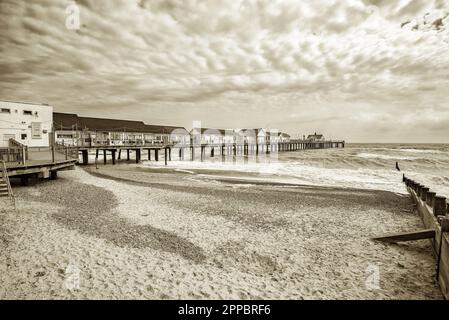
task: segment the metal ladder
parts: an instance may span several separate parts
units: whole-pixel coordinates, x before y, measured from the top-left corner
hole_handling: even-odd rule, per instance
[[[13,192],[11,186],[5,162],[1,161],[0,165],[0,169],[2,172],[2,174],[0,178],[0,198],[4,197],[8,197],[12,204],[13,204],[14,208],[16,207],[15,201],[15,197]]]

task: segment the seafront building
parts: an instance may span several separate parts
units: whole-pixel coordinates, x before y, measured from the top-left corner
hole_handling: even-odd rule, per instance
[[[50,105],[44,104],[37,104],[18,102],[4,101],[0,101],[0,148],[9,148],[12,140],[29,147],[49,147],[50,139],[52,124],[52,117],[53,109]]]
[[[142,146],[160,144],[190,144],[190,133],[183,127],[155,125],[148,125],[141,121],[122,120],[102,118],[82,117],[75,114],[67,113],[60,113],[54,112],[53,119],[56,142],[63,145],[83,147],[110,146]]]

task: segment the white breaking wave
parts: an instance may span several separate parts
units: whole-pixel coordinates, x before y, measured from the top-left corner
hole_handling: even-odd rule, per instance
[[[259,174],[256,180],[261,180],[269,182],[293,183],[307,185],[320,186],[341,187],[389,191],[399,193],[406,193],[406,189],[402,183],[402,174],[394,170],[378,169],[344,169],[328,168],[305,165],[299,162],[253,163],[244,164],[240,163],[235,164],[231,163],[186,161],[184,162],[179,161],[175,162],[170,162],[167,167],[177,170],[183,170],[187,171],[196,170],[215,170],[218,177],[222,171]],[[165,167],[164,163],[156,163],[152,162],[143,164],[147,167],[158,168]],[[209,172],[208,177],[212,176]]]
[[[204,162],[196,161],[173,161],[168,163],[168,167],[177,170],[183,170],[193,174],[197,173],[218,178],[223,172],[227,172],[226,177],[233,176],[240,179],[254,179],[271,182],[291,183],[314,186],[328,186],[390,191],[397,193],[407,193],[401,178],[403,173],[421,183],[425,184],[439,194],[449,198],[449,146],[445,145],[441,146],[439,150],[434,150],[435,146],[429,145],[429,149],[416,146],[405,147],[404,149],[394,148],[386,148],[381,145],[371,146],[366,144],[359,147],[349,147],[342,149],[315,150],[280,153],[278,159],[260,158],[258,163],[250,159],[246,164],[242,157],[237,157],[236,162],[231,161],[221,162],[220,158],[208,159]],[[164,161],[159,162],[143,162],[143,166],[155,168],[165,168]],[[395,160],[399,162],[402,172],[397,171],[394,165]],[[207,170],[212,172],[203,172],[199,170]],[[411,152],[409,156],[406,152]]]
[[[359,157],[369,159],[374,159],[393,160],[416,160],[420,158],[415,157],[402,156],[392,155],[388,155],[369,153],[360,153],[356,155]]]

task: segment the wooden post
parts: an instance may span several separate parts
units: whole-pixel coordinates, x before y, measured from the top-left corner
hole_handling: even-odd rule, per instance
[[[424,189],[424,186],[420,184],[418,184],[416,189],[416,193],[419,198],[421,195],[421,191],[423,187]]]
[[[122,149],[119,149],[118,158],[118,160],[121,160],[121,153]]]
[[[164,148],[165,154],[164,160],[165,162],[166,167],[167,165],[167,150],[168,152],[167,148],[168,147]]]
[[[431,191],[427,192],[427,194],[426,201],[427,205],[432,206],[433,202],[433,200],[436,194],[435,192],[429,192]]]
[[[211,156],[213,159],[214,155],[214,148],[212,145],[211,150]]]
[[[159,149],[155,149],[155,160],[158,161],[159,161]]]
[[[53,143],[51,147],[52,159],[52,163],[55,163],[55,147]],[[22,163],[24,166],[26,162],[25,155],[25,150],[24,148],[22,149],[23,155]]]
[[[438,215],[445,216],[446,214],[446,206],[447,206],[446,202],[446,198],[441,196],[435,196],[433,200],[433,212],[434,216],[440,216]]]
[[[148,160],[151,161],[151,149],[148,149]]]
[[[136,149],[135,151],[136,153],[136,163],[140,163],[141,161],[141,150],[143,149],[138,148],[140,149]]]
[[[130,159],[130,151],[131,150],[127,149],[127,161],[131,160]]]
[[[103,150],[104,160],[104,164],[108,163],[107,162],[107,153],[106,149]]]
[[[116,151],[114,148],[112,151],[111,149],[112,155],[112,164],[115,165],[116,163]]]
[[[169,157],[169,161],[172,161],[171,156],[172,150],[170,146],[168,149]]]
[[[427,195],[428,190],[429,192],[429,188],[425,187],[421,188],[421,199],[422,201],[426,201]]]
[[[182,160],[182,148],[179,148],[179,160]]]

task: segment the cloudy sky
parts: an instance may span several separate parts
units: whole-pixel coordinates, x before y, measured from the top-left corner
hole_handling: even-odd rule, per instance
[[[0,0],[0,99],[50,103],[59,112],[74,112],[86,116],[110,117],[143,120],[147,123],[181,125],[190,128],[193,121],[201,121],[204,127],[244,128],[271,127],[296,135],[319,131],[333,138],[343,138],[350,141],[383,142],[449,142],[449,0],[191,0],[77,0],[76,4],[80,11],[80,28],[76,29],[73,2],[61,0]]]

